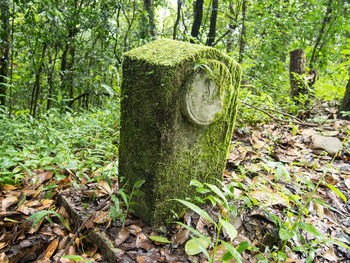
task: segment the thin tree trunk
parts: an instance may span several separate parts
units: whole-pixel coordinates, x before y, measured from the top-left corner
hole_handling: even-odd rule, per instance
[[[49,90],[48,91],[47,105],[47,109],[48,111],[51,107],[51,103],[53,100],[53,94],[54,90],[53,83],[53,75],[57,59],[58,51],[56,46],[55,51],[56,49],[55,54],[53,61],[50,55],[49,58],[49,64],[50,68],[48,68],[48,74],[47,72]]]
[[[10,69],[10,80],[9,84],[10,84],[9,103],[9,113],[10,117],[12,113],[13,101],[13,91],[12,87],[13,81],[13,70],[14,52],[14,47],[13,49],[14,43],[14,24],[16,11],[15,8],[15,3],[13,0],[12,13],[11,32],[11,44],[10,46],[11,50]]]
[[[173,38],[175,41],[177,33],[177,28],[180,21],[181,13],[182,0],[177,0],[177,15],[176,20],[174,24],[173,31]]]
[[[47,45],[46,43],[45,43],[42,50],[41,58],[39,67],[37,73],[36,71],[35,82],[33,88],[32,94],[31,109],[30,111],[32,116],[34,117],[36,116],[36,112],[38,100],[40,92],[40,81],[41,75],[43,68],[44,61]]]
[[[0,105],[5,106],[6,100],[7,81],[7,77],[9,65],[9,60],[10,38],[10,2],[7,0],[0,0],[0,21],[1,25],[0,30],[0,83]]]
[[[69,31],[68,35],[66,39],[65,46],[64,50],[62,54],[61,65],[61,72],[60,70],[61,78],[61,90],[62,94],[66,94],[67,92],[67,80],[69,72],[69,65],[67,65],[68,61],[68,54],[71,48],[73,48],[73,46],[74,38],[77,32],[78,31],[71,28]]]
[[[306,73],[305,67],[306,63],[306,57],[305,52],[301,49],[297,49],[290,52],[290,76],[291,94],[293,98],[297,98],[299,97],[299,93],[304,94],[307,90],[307,82],[304,77]]]
[[[156,28],[154,16],[154,9],[153,5],[152,0],[144,0],[144,6],[148,16],[148,23],[149,31],[151,35],[153,40],[157,38]]]
[[[350,77],[349,79],[346,88],[346,90],[339,109],[339,114],[337,115],[341,118],[345,119],[350,120],[350,115],[345,116],[343,117],[341,112],[344,111],[350,112]]]
[[[324,32],[327,25],[330,21],[331,20],[332,6],[332,1],[334,0],[329,0],[328,2],[326,14],[323,20],[321,28],[318,36],[315,43],[310,61],[309,66],[311,68],[313,68],[313,65],[316,60],[317,57],[320,49],[318,49],[318,47],[323,37]]]
[[[210,19],[210,26],[207,41],[206,45],[209,46],[213,46],[214,40],[215,42],[216,32],[216,27],[218,8],[218,0],[212,0],[212,11]]]
[[[202,22],[203,12],[203,6],[204,0],[196,0],[194,8],[194,21],[192,26],[191,35],[192,37],[190,41],[191,43],[195,43],[196,40],[198,40],[198,38],[200,27]]]
[[[246,29],[245,25],[246,11],[247,7],[246,6],[246,0],[243,0],[242,3],[242,28],[241,32],[240,41],[239,56],[238,63],[241,63],[243,60],[244,53],[246,40],[246,35],[245,33]]]
[[[124,52],[128,50],[127,41],[129,34],[135,19],[136,5],[136,0],[133,1],[133,5],[132,16],[130,20],[126,13],[124,9],[122,7],[122,13],[127,21],[128,27],[124,36],[124,46],[123,48]]]
[[[70,49],[70,54],[71,58],[68,66],[68,70],[67,83],[69,86],[69,99],[73,99],[73,69],[75,61],[75,50],[74,43]]]

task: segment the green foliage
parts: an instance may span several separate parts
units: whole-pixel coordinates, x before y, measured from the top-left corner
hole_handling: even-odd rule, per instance
[[[134,184],[130,192],[129,191],[129,195],[125,192],[124,188],[120,189],[119,189],[118,193],[121,197],[124,203],[125,207],[125,213],[122,214],[120,210],[119,211],[117,207],[119,204],[118,198],[114,198],[114,207],[111,211],[113,219],[116,216],[121,216],[122,226],[123,228],[125,225],[125,219],[127,218],[128,212],[133,212],[133,210],[131,207],[134,203],[131,198],[135,195],[144,195],[144,193],[138,189],[145,183],[145,180],[139,180],[134,183]],[[113,214],[114,211],[117,212],[117,215]]]
[[[57,110],[53,109],[39,118],[34,118],[25,112],[17,112],[8,118],[8,112],[1,108],[0,116],[1,120],[0,125],[0,149],[2,153],[0,157],[0,182],[4,183],[13,184],[21,183],[22,180],[32,178],[34,169],[42,169],[52,171],[55,175],[57,180],[63,180],[67,175],[59,172],[66,169],[73,171],[77,178],[84,178],[88,180],[95,180],[94,173],[102,170],[115,160],[114,159],[118,152],[118,104],[114,103],[106,106],[104,109],[95,108],[90,111],[81,113],[69,112],[62,114]]]
[[[57,217],[60,221],[62,225],[68,229],[69,229],[69,226],[66,225],[62,216],[56,212],[52,210],[43,210],[38,212],[37,212],[30,216],[27,220],[28,221],[32,221],[33,219],[32,227],[34,227],[40,221],[44,218],[48,220],[51,224],[53,223],[49,216],[49,215],[53,215]]]
[[[324,180],[327,170],[323,174],[316,185],[300,176],[300,189],[295,193],[291,193],[288,189],[280,187],[276,182],[282,179],[287,181],[292,179],[282,163],[276,163],[268,162],[265,170],[269,173],[274,174],[274,181],[271,181],[265,177],[260,178],[254,183],[249,186],[233,181],[227,185],[222,185],[222,190],[215,185],[207,184],[203,184],[196,180],[191,181],[191,185],[195,187],[198,195],[194,196],[192,200],[202,203],[209,200],[212,206],[219,205],[221,212],[217,220],[212,219],[208,213],[192,202],[183,200],[176,200],[202,217],[213,224],[217,232],[215,241],[200,233],[194,228],[180,222],[176,222],[193,233],[193,236],[186,244],[186,254],[193,255],[203,252],[205,254],[209,262],[213,262],[216,249],[223,244],[226,248],[227,252],[221,260],[228,260],[234,257],[237,262],[240,262],[240,253],[246,249],[249,249],[255,253],[255,258],[261,262],[285,262],[287,258],[287,253],[293,251],[301,251],[307,255],[307,263],[311,260],[318,249],[327,244],[337,244],[349,249],[348,245],[340,240],[332,238],[322,233],[314,226],[306,222],[304,218],[309,212],[307,208],[310,202],[316,202],[332,210],[336,210],[328,204],[314,197],[314,195],[321,183],[327,186],[346,202],[347,202],[345,195],[334,186],[329,184],[325,184]],[[236,208],[238,201],[240,209],[244,209],[242,202],[247,204],[247,209],[251,209],[255,206],[259,206],[269,217],[279,230],[278,235],[281,242],[270,247],[267,243],[264,251],[259,252],[257,248],[253,248],[246,242],[240,243],[238,247],[233,247],[231,243],[224,240],[220,234],[223,229],[232,243],[238,233],[228,219],[228,214],[234,217],[238,216]],[[279,203],[282,202],[285,206],[283,219],[269,212],[269,205],[271,205],[272,199]],[[257,191],[267,194],[270,201],[266,204],[257,201],[250,193]],[[307,232],[316,238],[312,241],[307,243],[304,237],[304,232]],[[238,197],[234,195],[234,188],[239,188],[242,192]],[[271,193],[266,186],[267,182],[274,187],[274,193]],[[276,192],[280,196],[279,199],[273,199]],[[209,243],[213,250],[209,253],[208,251]],[[247,178],[243,169],[242,169],[242,177]],[[333,160],[328,164],[331,168]],[[346,138],[343,143],[346,144],[348,139]],[[222,211],[228,211],[224,215]]]
[[[175,201],[179,202],[196,213],[209,222],[213,224],[217,232],[215,240],[211,240],[210,237],[205,236],[195,229],[180,222],[177,223],[189,230],[193,235],[198,237],[193,237],[186,243],[185,248],[187,254],[191,255],[195,255],[203,251],[209,262],[214,262],[215,258],[215,252],[219,245],[224,245],[227,251],[224,257],[231,258],[235,258],[236,262],[242,262],[240,253],[249,247],[251,248],[245,241],[235,248],[231,243],[226,242],[222,239],[219,238],[222,231],[226,232],[231,241],[237,237],[237,231],[229,221],[229,213],[235,217],[237,214],[234,205],[229,205],[228,199],[234,195],[230,192],[228,188],[224,187],[225,191],[220,190],[216,185],[206,183],[204,185],[196,180],[192,180],[190,185],[196,186],[196,193],[205,193],[204,199],[197,197],[197,200],[204,201],[209,200],[214,207],[218,203],[222,208],[217,223],[212,219],[209,214],[198,206],[190,202],[183,200],[175,199]],[[210,244],[213,248],[212,255],[211,257],[207,249]],[[228,211],[228,213],[224,214],[224,210]]]

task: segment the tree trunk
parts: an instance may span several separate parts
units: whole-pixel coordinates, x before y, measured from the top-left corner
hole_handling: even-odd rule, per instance
[[[192,37],[190,41],[191,43],[195,43],[196,40],[198,40],[198,38],[200,27],[202,22],[203,12],[203,6],[204,0],[196,0],[194,8],[194,20],[191,32],[191,35]]]
[[[246,4],[246,0],[243,0],[242,3],[242,26],[240,39],[240,43],[239,54],[238,63],[241,63],[243,60],[245,46],[246,40],[245,27],[246,9],[247,9]]]
[[[210,27],[209,31],[206,45],[209,46],[213,46],[214,40],[215,42],[216,30],[216,25],[218,9],[218,0],[212,0],[212,11],[210,19]]]
[[[152,0],[144,0],[144,5],[146,12],[147,10],[148,20],[148,25],[149,31],[151,35],[153,40],[157,38],[156,28],[154,16],[154,10]]]
[[[180,21],[181,13],[182,0],[177,0],[177,15],[176,20],[174,24],[173,31],[173,38],[175,41],[177,33],[177,28]]]
[[[346,111],[350,112],[350,76],[347,84],[345,93],[340,106],[338,115],[340,118],[350,120],[350,115],[345,116],[343,117],[341,113],[341,111]]]
[[[33,87],[32,96],[31,107],[30,112],[33,117],[37,116],[36,115],[37,104],[40,93],[40,81],[41,75],[43,68],[44,61],[47,45],[46,43],[45,43],[42,50],[41,58],[38,70],[36,73],[34,86]]]
[[[290,52],[290,76],[291,94],[293,98],[295,97],[299,97],[299,93],[304,94],[306,93],[307,89],[307,82],[304,77],[306,73],[305,67],[306,63],[306,57],[305,52],[301,49],[297,49]]]
[[[56,49],[53,61],[51,55],[49,57],[48,62],[47,75],[49,90],[48,89],[47,105],[47,109],[48,111],[51,107],[51,104],[53,100],[54,84],[53,79],[53,75],[55,68],[58,52],[57,46],[54,48]]]
[[[9,64],[9,60],[10,38],[10,2],[7,0],[0,0],[0,16],[1,14],[0,21],[1,25],[0,30],[0,105],[4,106],[6,101],[6,94],[7,76]]]
[[[325,28],[330,21],[331,19],[332,5],[332,1],[334,0],[329,0],[328,2],[326,14],[323,20],[321,28],[318,36],[315,43],[310,61],[310,65],[309,63],[310,68],[313,68],[313,65],[317,57],[318,53],[321,48],[317,51],[318,47],[319,46],[323,36]]]
[[[16,11],[15,7],[15,3],[13,0],[12,7],[12,13],[11,32],[11,42],[10,46],[11,50],[10,67],[9,78],[10,80],[9,85],[10,83],[9,98],[9,113],[10,117],[12,113],[13,101],[13,75],[14,49],[13,47],[14,43],[14,24]]]

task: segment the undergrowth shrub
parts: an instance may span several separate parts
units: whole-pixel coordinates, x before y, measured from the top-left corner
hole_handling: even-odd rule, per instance
[[[118,151],[118,145],[119,131],[118,127],[119,119],[119,103],[111,101],[102,108],[93,108],[88,111],[80,113],[68,111],[63,114],[56,109],[52,109],[39,117],[35,118],[32,117],[24,111],[14,112],[11,117],[4,108],[0,108],[0,152],[2,153],[0,157],[0,182],[11,184],[20,183],[22,179],[32,175],[34,169],[52,170],[59,179],[65,178],[58,171],[69,169],[73,171],[78,177],[83,176],[90,180],[90,175],[97,169],[111,162],[116,158]]]

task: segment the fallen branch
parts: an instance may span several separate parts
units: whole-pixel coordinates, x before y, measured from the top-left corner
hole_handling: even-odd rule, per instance
[[[58,257],[55,263],[60,263],[61,261],[61,257],[62,256],[64,256],[67,252],[69,248],[78,235],[88,223],[92,222],[96,216],[97,212],[102,209],[105,205],[111,198],[111,194],[109,194],[105,200],[100,204],[98,206],[94,212],[82,223],[76,231],[74,235],[70,240],[66,246],[62,253],[62,255]]]
[[[277,117],[268,112],[266,110],[278,113],[291,118],[294,119],[297,124],[310,127],[319,127],[320,125],[309,123],[304,122],[302,121],[298,118],[294,116],[284,112],[272,109],[262,109],[253,105],[247,103],[242,101],[243,100],[238,100],[238,101],[247,106],[253,108],[262,112],[270,117],[272,117],[271,118],[284,123],[288,123],[292,122],[289,120],[285,120]]]

